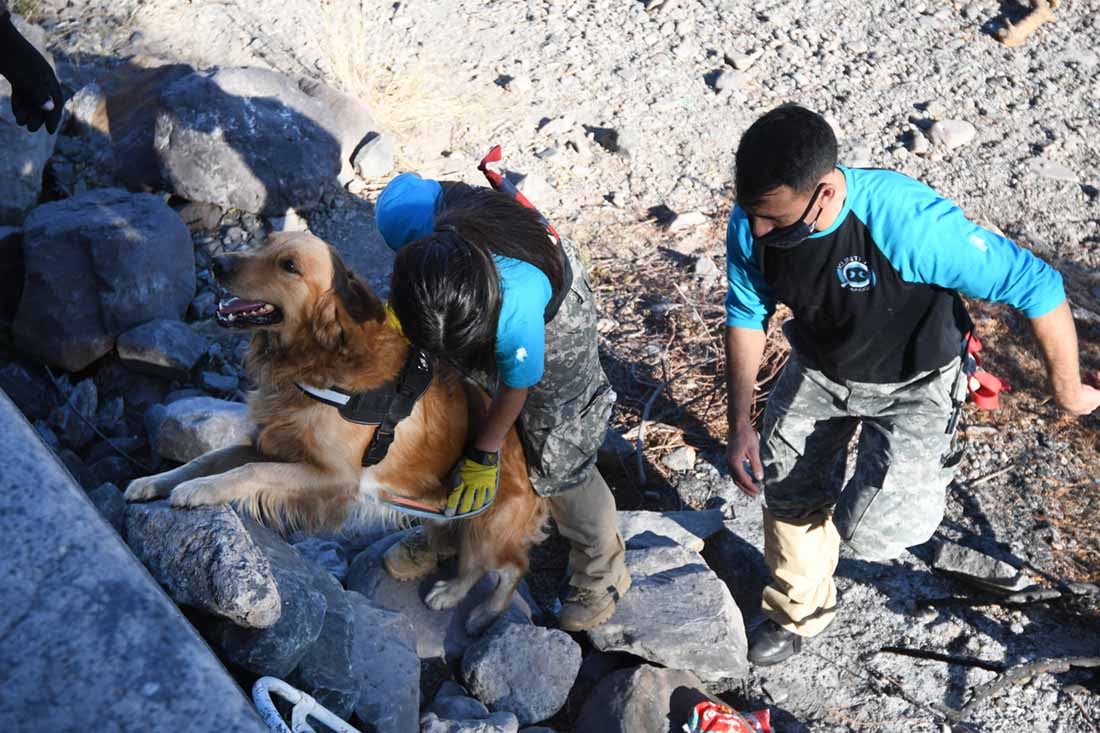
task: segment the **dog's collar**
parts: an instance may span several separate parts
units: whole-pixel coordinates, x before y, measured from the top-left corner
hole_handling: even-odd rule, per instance
[[[313,399],[336,408],[343,419],[358,424],[378,426],[362,462],[364,466],[375,465],[383,460],[393,442],[397,425],[410,415],[415,406],[430,386],[434,376],[434,363],[427,353],[419,349],[410,348],[405,364],[392,384],[372,390],[357,392],[349,392],[338,387],[320,388],[300,382],[294,383],[302,392]]]

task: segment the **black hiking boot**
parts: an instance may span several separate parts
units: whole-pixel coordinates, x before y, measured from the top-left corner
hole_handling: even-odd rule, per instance
[[[782,662],[800,652],[802,645],[802,637],[782,627],[771,620],[767,620],[755,629],[749,642],[748,655],[748,660],[756,666],[762,667],[771,666]]]

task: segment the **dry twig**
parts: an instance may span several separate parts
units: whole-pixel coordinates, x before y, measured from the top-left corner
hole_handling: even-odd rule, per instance
[[[1031,0],[1031,12],[1015,24],[1007,22],[1005,27],[998,30],[995,37],[1004,45],[1008,47],[1017,47],[1023,45],[1028,37],[1042,25],[1054,19],[1054,11],[1060,4],[1061,0]]]

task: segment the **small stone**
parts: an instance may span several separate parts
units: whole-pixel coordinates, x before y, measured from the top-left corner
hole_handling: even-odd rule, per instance
[[[676,215],[668,224],[668,231],[673,232],[688,229],[708,223],[710,219],[707,215],[699,211],[693,211]]]
[[[940,542],[936,550],[932,565],[936,569],[983,588],[1009,592],[1020,590],[1028,585],[1030,581],[1026,575],[1011,565],[979,551],[951,542]]]
[[[909,151],[914,154],[923,156],[928,154],[931,150],[931,146],[926,136],[918,131],[910,135],[906,141],[906,145]]]
[[[1057,162],[1042,157],[1038,157],[1030,160],[1027,165],[1030,172],[1035,175],[1045,178],[1072,183],[1078,183],[1078,176],[1069,168]]]
[[[342,545],[335,541],[314,537],[310,537],[293,545],[297,551],[310,561],[324,568],[338,580],[343,582],[348,570],[348,561]]]
[[[358,175],[364,178],[380,178],[388,175],[393,171],[395,164],[395,141],[392,135],[382,132],[367,140],[354,155],[353,164]]]
[[[48,422],[57,434],[63,444],[75,450],[81,450],[96,437],[94,428],[98,405],[98,394],[95,383],[92,379],[85,379],[78,383],[65,400],[51,411]]]
[[[720,274],[720,269],[709,256],[705,255],[697,256],[693,269],[693,273],[696,278],[705,279],[716,277]]]
[[[538,129],[539,133],[551,137],[558,137],[570,132],[576,127],[576,123],[572,116],[568,115],[564,115],[546,121],[540,125]]]
[[[505,89],[510,92],[523,93],[530,91],[533,85],[530,79],[523,75],[518,75],[511,78],[505,85]]]
[[[124,531],[126,510],[126,503],[121,492],[116,485],[109,483],[104,483],[88,492],[89,497],[100,513],[120,534]]]
[[[185,379],[189,377],[190,371],[205,353],[210,343],[179,320],[157,319],[143,324],[122,334],[118,339],[116,346],[120,357],[125,365],[135,371],[171,379]]]
[[[960,120],[942,120],[934,123],[928,132],[932,142],[948,149],[955,149],[971,142],[977,137],[977,128],[969,122]]]
[[[183,463],[214,450],[235,445],[245,445],[250,444],[255,427],[248,415],[247,407],[242,404],[206,397],[194,397],[180,400],[165,406],[160,424],[156,426],[157,441],[154,446],[161,456]]]
[[[62,450],[62,446],[58,437],[45,421],[41,420],[37,420],[33,425],[40,438],[53,453],[57,454]]]
[[[221,394],[231,394],[235,392],[239,385],[239,380],[236,376],[227,375],[209,371],[203,371],[200,377],[200,382],[204,389],[213,392]]]
[[[741,71],[746,71],[752,67],[760,55],[758,51],[751,53],[742,53],[727,55],[724,59],[735,69]]]
[[[671,470],[676,471],[688,471],[694,468],[696,459],[696,450],[690,446],[681,446],[662,458],[662,463]]]
[[[714,81],[714,87],[716,91],[720,93],[737,89],[745,89],[749,86],[750,77],[742,71],[726,69],[722,71]]]
[[[906,147],[898,146],[899,147],[892,148],[890,152],[893,158],[900,160],[906,159],[909,155],[909,151]]]
[[[16,363],[9,363],[0,368],[0,387],[28,419],[33,420],[44,419],[50,414],[55,403],[55,392],[48,381]]]
[[[190,307],[191,316],[197,320],[203,320],[211,318],[215,315],[217,307],[217,296],[211,291],[204,290],[197,295],[192,301]]]

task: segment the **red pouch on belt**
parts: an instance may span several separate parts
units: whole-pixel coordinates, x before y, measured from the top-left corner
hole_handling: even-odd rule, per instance
[[[1009,385],[983,369],[979,353],[982,349],[982,343],[971,333],[966,335],[966,348],[964,368],[967,381],[967,390],[977,407],[984,410],[994,410],[998,408],[1000,392],[1009,390]]]

